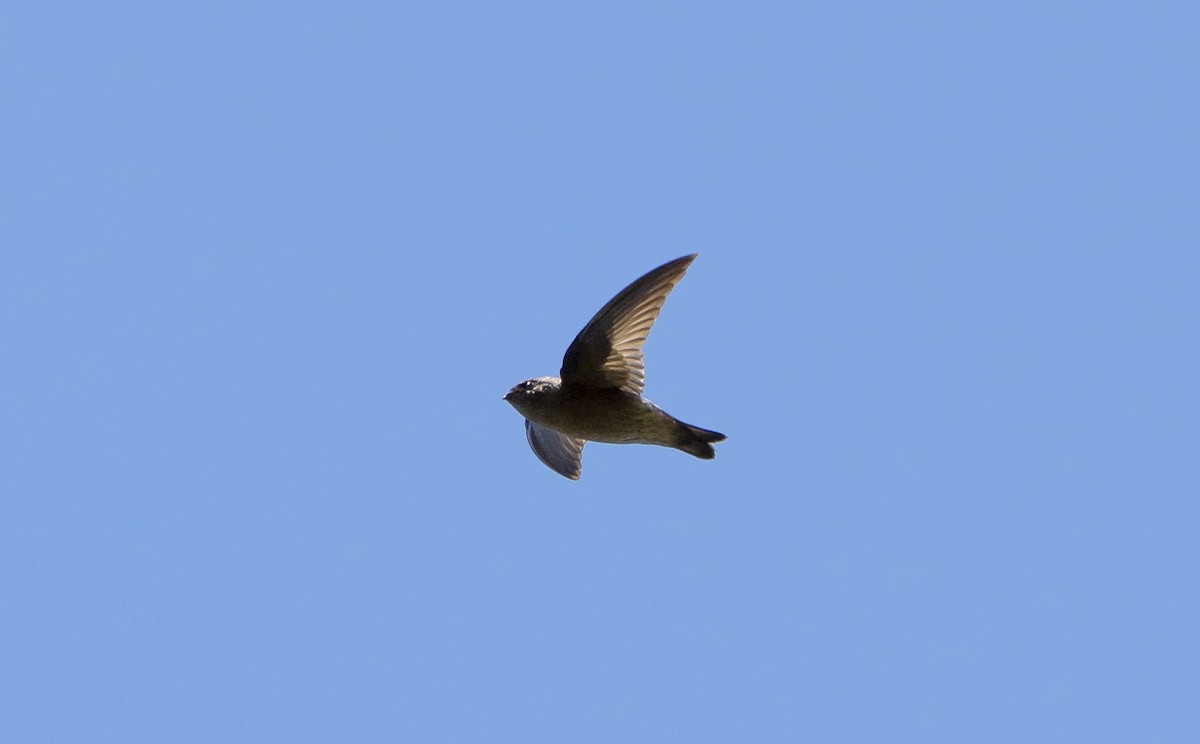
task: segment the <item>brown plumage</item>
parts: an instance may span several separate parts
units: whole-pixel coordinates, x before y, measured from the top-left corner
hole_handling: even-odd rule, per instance
[[[675,448],[706,460],[716,456],[712,443],[724,440],[724,435],[681,422],[642,397],[644,382],[643,345],[666,299],[697,255],[692,254],[667,263],[642,276],[615,296],[583,328],[565,352],[559,377],[534,378],[515,385],[504,398],[526,418],[526,436],[535,454],[553,470],[571,479],[579,479],[583,446],[586,441],[651,444]]]

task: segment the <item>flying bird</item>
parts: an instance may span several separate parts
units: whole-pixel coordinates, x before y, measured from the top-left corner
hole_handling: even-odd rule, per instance
[[[725,435],[681,422],[642,397],[644,382],[643,345],[670,291],[680,281],[697,254],[692,254],[669,262],[645,274],[611,299],[583,328],[565,352],[559,377],[536,377],[514,385],[503,398],[524,416],[527,440],[537,457],[554,471],[575,481],[580,478],[582,449],[586,441],[626,444],[651,444],[674,448],[703,459],[712,459],[716,455],[712,443],[724,441]]]

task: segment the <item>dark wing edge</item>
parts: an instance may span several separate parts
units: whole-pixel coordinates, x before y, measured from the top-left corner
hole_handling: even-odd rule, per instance
[[[690,254],[666,263],[640,277],[612,298],[583,328],[566,351],[560,373],[564,386],[599,388],[615,387],[640,396],[644,386],[644,366],[642,348],[670,292],[682,278],[697,254]]]
[[[585,440],[572,437],[534,423],[526,419],[525,424],[527,439],[532,450],[543,463],[556,472],[572,480],[579,480],[581,471],[581,457]]]

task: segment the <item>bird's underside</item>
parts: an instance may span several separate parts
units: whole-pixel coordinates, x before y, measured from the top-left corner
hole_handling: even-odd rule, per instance
[[[637,443],[669,445],[673,440],[676,421],[658,407],[641,397],[616,388],[592,389],[563,386],[542,405],[535,407],[526,414],[528,418],[538,424],[570,436],[590,441],[606,443]]]

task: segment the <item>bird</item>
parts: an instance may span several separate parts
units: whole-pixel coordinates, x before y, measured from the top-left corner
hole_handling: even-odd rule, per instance
[[[527,441],[535,454],[547,467],[572,480],[580,479],[583,446],[588,441],[624,444],[651,444],[677,449],[704,460],[716,457],[712,444],[727,439],[723,434],[681,422],[643,397],[644,377],[643,345],[671,290],[680,281],[698,254],[690,254],[662,264],[628,285],[597,312],[572,341],[564,355],[559,377],[545,376],[525,380],[512,387],[503,398],[524,417]]]

